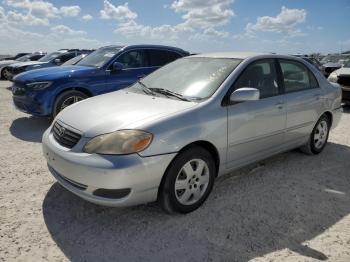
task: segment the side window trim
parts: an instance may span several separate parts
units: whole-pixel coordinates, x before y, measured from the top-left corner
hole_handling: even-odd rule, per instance
[[[107,67],[106,71],[111,71],[111,68],[114,62],[116,62],[117,59],[124,54],[130,51],[138,51],[142,50],[146,52],[146,57],[148,65],[150,64],[149,54],[148,50],[163,50],[165,51],[177,53],[179,56],[180,54],[180,58],[184,56],[183,55],[175,50],[167,49],[148,48],[130,48],[132,49],[125,50],[118,54],[117,54],[115,58],[111,60],[111,62],[107,65],[106,69]],[[149,68],[158,68],[161,66],[149,66],[145,67],[130,68],[124,69],[126,70],[142,69]]]
[[[284,94],[288,94],[292,93],[305,91],[309,90],[313,90],[319,88],[320,88],[320,86],[318,80],[316,76],[314,76],[312,77],[316,80],[317,86],[318,87],[314,87],[306,88],[302,89],[288,92],[286,92],[284,81],[284,77],[281,65],[281,61],[285,61],[295,63],[300,65],[308,72],[309,84],[311,84],[311,78],[310,74],[314,74],[312,72],[306,65],[299,61],[293,60],[295,59],[282,58],[278,58],[275,60],[277,60],[279,71],[280,69],[281,83],[283,88],[283,92]]]
[[[227,92],[222,101],[221,105],[224,106],[228,106],[233,105],[230,101],[229,99],[231,94],[235,91],[235,85],[241,76],[246,72],[247,68],[248,68],[252,65],[259,62],[268,61],[272,64],[273,64],[275,68],[275,72],[277,77],[278,93],[277,95],[271,97],[275,97],[283,94],[283,90],[281,84],[281,77],[282,77],[279,73],[279,72],[278,68],[276,64],[277,62],[275,58],[262,58],[253,61],[250,63],[242,70],[238,76],[234,81]],[[266,98],[262,98],[260,99],[264,99]],[[265,97],[268,98],[270,98],[269,97]]]

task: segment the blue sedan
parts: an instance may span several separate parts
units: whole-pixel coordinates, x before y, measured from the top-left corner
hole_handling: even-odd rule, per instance
[[[21,111],[37,116],[55,116],[66,107],[74,103],[92,96],[114,91],[127,87],[162,66],[179,58],[189,55],[189,53],[181,49],[173,47],[153,45],[132,45],[128,46],[109,46],[100,48],[83,59],[74,66],[55,67],[33,70],[17,75],[13,80],[12,90],[14,105]]]

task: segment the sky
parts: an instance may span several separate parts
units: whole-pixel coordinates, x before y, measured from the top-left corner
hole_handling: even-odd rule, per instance
[[[321,52],[325,54],[350,50],[350,0],[228,0],[62,0],[0,0],[0,54],[13,54],[17,52],[52,51],[63,48],[96,48],[107,45],[116,44],[162,44],[176,46],[191,52],[234,51],[272,52],[288,54]]]

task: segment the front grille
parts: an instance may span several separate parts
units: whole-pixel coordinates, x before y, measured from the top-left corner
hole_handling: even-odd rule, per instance
[[[57,122],[56,121],[53,127],[53,135],[56,141],[61,145],[68,148],[73,148],[78,142],[81,138],[81,135],[75,132],[64,127]]]
[[[338,81],[337,81],[340,85],[345,86],[350,86],[350,76],[339,76],[338,79]]]

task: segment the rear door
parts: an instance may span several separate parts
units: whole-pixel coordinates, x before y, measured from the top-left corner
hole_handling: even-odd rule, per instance
[[[282,59],[278,59],[283,78],[283,82],[285,97],[285,101],[287,116],[287,122],[285,140],[287,144],[298,144],[308,137],[318,117],[318,110],[322,105],[322,91],[314,75],[303,63],[294,60]]]
[[[280,92],[278,75],[276,69],[276,61],[273,59],[263,59],[252,63],[245,69],[234,84],[233,91],[239,88],[248,87],[257,88],[260,92],[260,99],[255,101],[249,101],[232,104],[228,106],[228,148],[227,152],[228,168],[233,168],[253,161],[263,157],[276,151],[280,148],[284,140],[284,134],[286,122],[286,113],[284,105],[284,97]]]

